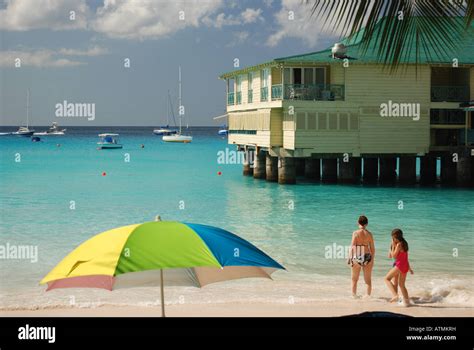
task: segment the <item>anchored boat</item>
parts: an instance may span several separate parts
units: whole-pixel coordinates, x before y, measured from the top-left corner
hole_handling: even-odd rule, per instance
[[[29,101],[29,88],[27,91],[27,102],[26,106],[27,112],[27,121],[26,126],[20,126],[18,130],[18,131],[12,133],[12,135],[22,136],[29,137],[33,135],[34,134],[34,130],[33,129],[29,129],[29,108],[30,110]]]
[[[170,106],[171,104],[171,112],[173,116],[173,120],[175,121],[175,125],[177,124],[176,123],[173,111],[173,107],[171,101],[170,95],[168,90],[167,100],[166,101],[167,109],[166,116],[167,122],[165,127],[161,127],[158,129],[154,129],[153,132],[155,135],[166,136],[173,135],[179,132],[175,129],[171,129],[169,126],[169,122]]]
[[[166,135],[162,137],[163,141],[167,142],[188,143],[192,142],[193,138],[192,136],[188,135],[183,135],[182,132],[182,113],[179,113],[179,132],[173,135]],[[183,107],[182,106],[181,81],[181,67],[179,67],[179,108]]]
[[[57,122],[53,122],[50,128],[47,130],[43,132],[39,132],[33,134],[36,136],[61,136],[65,135],[65,133],[66,129],[59,129]]]
[[[99,134],[100,141],[97,143],[98,147],[98,149],[119,149],[123,148],[123,145],[118,142],[118,138],[119,134],[113,133],[105,133],[103,134]]]

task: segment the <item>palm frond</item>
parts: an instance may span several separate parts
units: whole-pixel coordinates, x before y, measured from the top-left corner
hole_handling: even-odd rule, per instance
[[[418,65],[422,54],[443,59],[447,58],[460,47],[465,31],[469,29],[474,15],[474,0],[460,1],[444,0],[314,0],[311,10],[311,15],[317,20],[323,21],[323,27],[338,33],[343,37],[351,38],[362,30],[360,46],[361,50],[360,54],[364,54],[369,50],[374,50],[380,62],[390,66],[393,71],[409,57],[409,52],[415,49],[416,55],[415,63]],[[465,21],[459,21],[460,16]]]

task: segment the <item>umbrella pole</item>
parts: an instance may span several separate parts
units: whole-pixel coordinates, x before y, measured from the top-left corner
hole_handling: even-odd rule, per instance
[[[163,273],[163,269],[160,269],[160,285],[161,299],[161,303],[162,317],[166,317],[165,314],[164,295],[164,282]],[[160,215],[156,215],[155,220],[156,221],[161,221],[161,219]]]
[[[161,293],[161,303],[162,317],[166,317],[165,314],[164,296],[164,282],[163,273],[163,269],[160,269],[160,277],[161,281],[160,285]]]

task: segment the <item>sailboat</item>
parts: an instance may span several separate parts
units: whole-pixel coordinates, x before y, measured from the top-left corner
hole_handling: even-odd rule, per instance
[[[26,104],[27,110],[27,121],[26,126],[20,126],[18,130],[18,131],[12,133],[12,135],[22,136],[29,137],[33,135],[35,130],[29,129],[29,107],[30,109],[29,102],[29,88],[27,91],[27,106]]]
[[[179,132],[173,135],[166,135],[162,137],[163,141],[167,142],[171,142],[188,143],[192,142],[192,136],[188,135],[183,135],[182,132],[182,117],[180,112],[179,114]],[[179,67],[179,106],[178,108],[180,109],[182,105],[182,101],[181,80],[181,67]]]
[[[169,127],[169,119],[170,109],[169,107],[171,103],[171,100],[170,95],[168,90],[167,102],[166,100],[167,110],[167,114],[166,112],[167,119],[167,123],[165,127],[161,127],[158,129],[154,129],[153,132],[156,135],[173,135],[177,133],[177,130],[171,129]],[[174,118],[174,113],[173,115],[173,120]]]

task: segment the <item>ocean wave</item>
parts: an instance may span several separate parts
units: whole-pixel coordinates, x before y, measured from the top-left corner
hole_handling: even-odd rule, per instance
[[[474,307],[474,279],[457,280],[459,279],[449,281],[438,279],[429,281],[429,286],[425,289],[420,291],[418,299],[420,303],[439,303],[457,305],[462,305]]]

